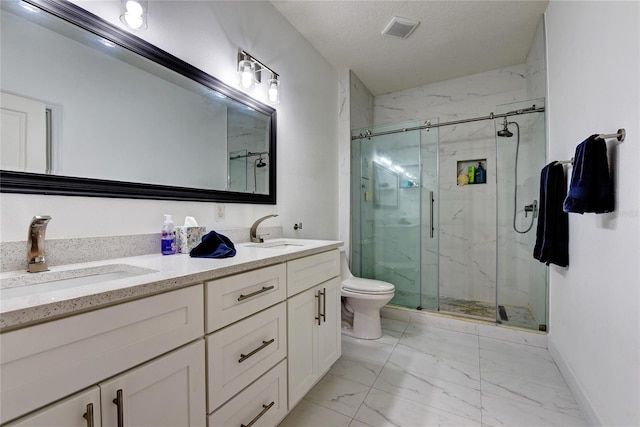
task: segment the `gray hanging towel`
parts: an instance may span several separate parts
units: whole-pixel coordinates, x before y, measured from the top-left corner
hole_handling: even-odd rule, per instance
[[[582,214],[586,212],[599,213],[613,212],[615,206],[612,182],[609,173],[606,144],[603,139],[598,139],[595,133],[578,145],[576,149],[569,192],[564,202],[563,209],[566,212]]]
[[[563,165],[553,161],[542,169],[540,183],[540,206],[537,226],[536,239],[533,256],[540,261],[548,265],[552,263],[566,268],[569,263],[569,252],[568,247],[569,235],[568,214],[562,210],[563,201],[567,193],[565,174]]]

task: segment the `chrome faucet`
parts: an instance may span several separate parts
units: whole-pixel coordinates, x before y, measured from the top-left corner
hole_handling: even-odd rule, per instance
[[[48,271],[48,267],[45,255],[45,236],[47,224],[51,220],[51,216],[34,216],[30,224],[28,232],[27,249],[27,256],[28,266],[27,271],[32,273]]]
[[[265,220],[272,217],[276,217],[279,215],[275,214],[271,214],[258,219],[254,223],[251,227],[250,234],[251,243],[252,242],[256,243],[260,243],[264,242],[264,239],[260,236],[259,238],[256,234],[258,225]]]

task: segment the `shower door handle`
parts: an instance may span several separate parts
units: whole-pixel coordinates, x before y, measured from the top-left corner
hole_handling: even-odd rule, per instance
[[[430,228],[429,230],[430,234],[430,238],[434,238],[434,199],[433,197],[434,193],[433,191],[429,191],[429,199],[430,219]]]

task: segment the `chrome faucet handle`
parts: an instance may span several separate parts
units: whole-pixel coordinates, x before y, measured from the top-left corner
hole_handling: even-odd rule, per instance
[[[34,216],[29,226],[27,242],[27,258],[28,266],[27,271],[32,272],[39,272],[48,271],[48,267],[45,255],[45,235],[47,225],[52,218],[49,216]]]
[[[262,217],[255,221],[250,230],[250,238],[251,242],[258,243],[263,243],[264,241],[263,237],[261,236],[265,236],[270,234],[264,234],[260,236],[256,236],[258,225],[263,221],[269,218],[276,217],[279,215],[277,214],[272,214]]]

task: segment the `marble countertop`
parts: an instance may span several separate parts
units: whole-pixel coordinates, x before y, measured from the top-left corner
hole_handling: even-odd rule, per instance
[[[292,239],[277,239],[265,242],[265,247],[278,241],[300,244],[301,246],[284,246],[275,248],[257,247],[252,243],[240,243],[236,245],[237,253],[235,257],[222,259],[192,258],[185,254],[166,256],[155,254],[51,267],[47,275],[59,273],[62,278],[68,270],[106,268],[115,265],[119,265],[134,271],[152,270],[152,272],[129,277],[57,290],[40,292],[29,295],[4,298],[0,289],[0,331],[2,332],[131,300],[180,288],[210,280],[284,262],[337,248],[344,244],[338,241]],[[0,273],[0,282],[3,288],[16,285],[16,281],[25,287],[27,281],[41,273],[27,274],[23,271]]]

